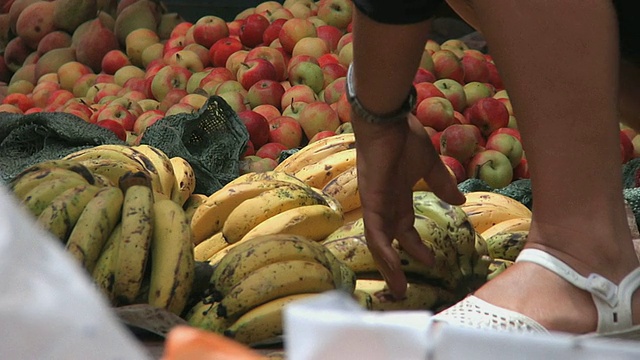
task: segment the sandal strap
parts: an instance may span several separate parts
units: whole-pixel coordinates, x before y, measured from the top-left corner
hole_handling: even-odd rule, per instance
[[[564,262],[542,250],[534,249],[523,249],[515,261],[525,261],[537,264],[553,272],[573,285],[590,293],[595,304],[598,314],[598,322],[597,333],[608,332],[626,329],[632,326],[632,307],[631,303],[633,294],[640,286],[640,267],[630,273],[617,285],[599,274],[592,273],[587,277],[582,276]]]

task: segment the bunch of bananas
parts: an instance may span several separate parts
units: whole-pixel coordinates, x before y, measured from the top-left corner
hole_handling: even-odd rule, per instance
[[[523,204],[505,195],[491,192],[478,191],[466,194],[467,201],[461,207],[467,214],[468,218],[487,246],[487,252],[491,260],[487,278],[490,280],[513,264],[519,253],[524,247],[531,224],[531,211]]]
[[[43,161],[24,170],[8,183],[10,188],[25,208],[36,217],[37,223],[61,240],[69,253],[93,278],[96,284],[115,306],[136,303],[146,303],[163,308],[178,314],[182,312],[191,293],[194,275],[193,244],[187,211],[182,207],[198,200],[193,191],[195,179],[189,163],[180,158],[170,159],[160,150],[141,144],[136,150],[127,146],[103,145],[77,152],[62,159]]]
[[[328,236],[322,243],[328,249],[340,260],[356,273],[357,278],[355,295],[364,307],[374,310],[435,310],[452,304],[481,285],[486,281],[489,262],[486,245],[476,233],[464,212],[460,207],[447,204],[428,191],[415,191],[413,195],[415,215],[414,225],[424,245],[435,254],[435,264],[428,266],[413,258],[394,241],[392,245],[399,255],[402,267],[409,281],[409,285],[406,298],[400,301],[390,302],[384,281],[379,276],[374,259],[367,246],[364,225],[362,218],[347,223]]]
[[[343,212],[338,202],[318,189],[310,186],[296,178],[283,172],[267,171],[267,172],[243,174],[209,196],[195,210],[190,222],[195,244],[195,257],[197,261],[208,261],[213,265],[232,248],[255,237],[282,233],[303,236],[317,242],[344,224]]]
[[[246,344],[254,344],[264,342],[283,334],[282,314],[283,307],[290,302],[305,298],[321,292],[337,289],[350,293],[354,292],[356,281],[354,272],[317,241],[302,236],[283,233],[256,236],[238,243],[219,260],[213,271],[209,295],[192,307],[186,316],[187,321],[193,326],[224,334]]]

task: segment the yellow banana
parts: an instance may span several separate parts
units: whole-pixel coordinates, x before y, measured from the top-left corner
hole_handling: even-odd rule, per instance
[[[355,289],[353,293],[353,298],[363,309],[368,310],[372,310],[373,306],[373,296],[369,293],[365,291],[359,289]]]
[[[153,164],[158,173],[162,187],[163,194],[167,196],[171,196],[175,183],[174,169],[169,157],[164,151],[156,147],[145,144],[141,144],[132,147],[146,156]]]
[[[352,148],[328,155],[328,156],[313,163],[307,165],[297,171],[293,175],[312,187],[323,188],[330,181],[337,176],[353,167],[356,162],[356,149]]]
[[[236,319],[248,311],[271,300],[290,295],[305,293],[318,293],[335,289],[333,273],[317,261],[291,260],[289,261],[282,261],[266,265],[247,275],[241,283],[233,287],[226,296],[221,299],[217,314],[228,319]]]
[[[85,184],[86,186],[87,183],[84,179],[75,177],[64,177],[62,178],[57,178],[50,181],[41,183],[28,192],[23,199],[21,203],[30,213],[36,217],[49,205],[54,198],[70,188]]]
[[[114,294],[119,304],[129,304],[133,302],[140,290],[145,273],[149,256],[149,250],[153,232],[153,221],[154,217],[153,208],[153,196],[151,187],[135,184],[124,188],[124,197],[121,215],[121,240],[118,244],[115,260]]]
[[[128,164],[135,167],[140,171],[144,170],[148,173],[152,182],[152,188],[154,193],[166,195],[164,191],[159,173],[154,164],[146,155],[130,146],[126,145],[105,144],[77,151],[66,156],[64,159],[69,159],[83,163],[89,160],[105,160],[113,162],[118,162]]]
[[[173,190],[170,194],[171,199],[183,207],[183,205],[195,190],[196,186],[196,178],[194,170],[189,162],[185,159],[181,157],[172,157],[170,160],[171,165],[172,163],[174,184],[172,185]]]
[[[489,252],[489,256],[493,259],[502,259],[511,261],[515,261],[517,257],[525,245],[528,235],[528,231],[505,231],[494,234],[486,239]]]
[[[241,238],[240,242],[256,237],[265,235],[282,234],[289,234],[302,236],[314,241],[321,241],[343,224],[343,219],[340,213],[337,213],[329,207],[324,205],[309,205],[295,208],[284,211],[265,220],[257,225]]]
[[[364,225],[364,221],[361,217],[351,222],[346,222],[340,227],[327,236],[323,241],[325,242],[337,239],[356,236],[364,236],[365,232]]]
[[[455,251],[458,255],[458,263],[460,270],[464,276],[471,276],[472,272],[472,264],[475,251],[475,231],[466,214],[461,207],[448,204],[437,197],[433,192],[423,191],[415,191],[413,194],[413,201],[414,211],[418,214],[425,216],[435,221],[439,226],[447,231],[455,247]]]
[[[344,213],[343,209],[341,205],[334,197],[329,195],[323,191],[324,190],[318,188],[310,187],[310,188],[323,198],[329,207],[341,217],[343,218],[344,217]]]
[[[183,205],[183,209],[184,209],[188,219],[190,224],[193,217],[193,215],[199,206],[204,203],[208,196],[204,194],[192,193]]]
[[[327,205],[325,200],[315,192],[307,187],[303,187],[291,184],[288,184],[265,191],[254,197],[246,200],[237,205],[229,214],[222,227],[222,231],[227,242],[234,243],[242,239],[249,231],[262,222],[270,218],[287,210],[307,205],[316,205],[318,204]]]
[[[92,174],[95,180],[95,185],[98,186],[103,187],[114,186],[118,186],[118,183],[116,183],[112,182],[109,178],[103,175],[96,173]]]
[[[77,222],[70,234],[66,246],[66,250],[91,274],[99,257],[105,243],[115,227],[120,220],[124,196],[122,190],[117,187],[106,187],[100,189],[96,195],[89,201],[80,215]]]
[[[434,310],[443,305],[449,305],[455,303],[457,297],[451,292],[440,287],[424,283],[408,282],[405,298],[394,301],[389,292],[385,281],[381,279],[358,279],[356,282],[356,291],[365,293],[370,295],[371,301],[371,305],[370,309],[376,311],[426,310]]]
[[[355,137],[353,133],[345,133],[321,139],[317,141],[307,145],[278,164],[274,170],[284,172],[290,174],[294,174],[307,165],[315,163],[335,153],[350,149],[355,147]]]
[[[465,204],[462,206],[474,204],[491,204],[509,208],[515,214],[521,214],[521,217],[531,217],[531,210],[522,203],[512,198],[502,194],[485,191],[473,191],[465,194],[466,200]]]
[[[529,231],[531,223],[531,217],[527,217],[525,218],[515,218],[506,220],[495,225],[486,230],[481,234],[483,238],[487,239],[491,237],[496,234],[504,232],[523,231]]]
[[[467,215],[469,221],[473,226],[476,232],[482,233],[491,227],[506,220],[526,217],[521,214],[512,212],[511,209],[503,206],[490,204],[481,204],[467,205],[463,204],[461,207]]]
[[[191,227],[194,238],[194,242],[198,243],[203,240],[221,230],[230,213],[245,200],[251,199],[268,190],[291,184],[286,182],[273,180],[265,180],[254,182],[244,182],[228,185],[210,195],[194,212],[191,221]]]
[[[166,309],[180,316],[186,305],[192,289],[195,272],[195,265],[191,233],[185,213],[181,205],[171,200],[167,199],[158,201],[153,204],[153,236],[151,244],[151,273],[148,303],[153,306]]]
[[[271,340],[279,336],[283,335],[283,310],[285,306],[295,301],[308,298],[318,294],[313,293],[305,293],[286,296],[272,300],[256,307],[242,315],[235,321],[224,331],[224,335],[246,345],[252,345]]]
[[[493,259],[490,263],[488,267],[488,270],[487,281],[491,280],[497,276],[511,266],[514,262],[509,260],[503,259]]]
[[[84,181],[91,185],[95,184],[95,179],[89,170],[81,164],[69,161],[63,161],[75,165],[68,168],[58,167],[40,167],[38,164],[26,169],[10,181],[9,185],[11,190],[17,199],[23,200],[27,193],[39,185],[56,179],[65,178],[73,178]]]
[[[255,172],[250,172],[242,174],[235,179],[225,185],[227,186],[243,182],[256,182],[268,180],[269,181],[275,180],[276,181],[281,181],[291,183],[302,186],[306,186],[306,184],[299,179],[295,177],[284,172],[272,170],[273,171]]]
[[[218,310],[219,303],[205,298],[193,306],[188,312],[185,317],[185,319],[188,323],[191,326],[217,333],[222,334],[231,323],[231,322],[224,317],[218,315]]]
[[[359,219],[362,219],[362,208],[360,207],[344,213],[344,218],[345,224],[355,221]]]
[[[194,250],[194,259],[197,261],[206,261],[216,253],[229,245],[223,237],[222,232],[218,232],[210,237],[195,245]]]
[[[83,210],[87,204],[101,188],[93,185],[85,184],[81,184],[66,190],[53,199],[46,208],[45,207],[36,220],[48,231],[65,243]]]
[[[150,178],[151,176],[144,168],[131,162],[127,163],[114,161],[109,159],[97,159],[89,160],[83,160],[82,164],[89,169],[92,173],[104,176],[112,183],[118,185],[121,178],[130,173],[141,172],[146,172]]]
[[[346,289],[341,285],[348,280],[349,273],[343,273],[340,262],[325,248],[320,244],[301,236],[285,234],[276,234],[253,238],[246,241],[237,243],[220,260],[215,268],[211,277],[211,282],[216,292],[223,296],[229,294],[235,286],[241,283],[252,273],[265,266],[279,262],[295,260],[300,261],[318,262],[333,274],[334,287],[348,291],[350,284],[346,284]]]
[[[118,223],[109,236],[102,249],[91,274],[95,284],[100,291],[109,300],[112,305],[117,305],[115,299],[113,291],[115,274],[115,258],[117,255],[117,251],[121,237],[121,223]]]
[[[366,240],[364,234],[335,239],[327,240],[321,243],[337,258],[357,274],[373,272],[378,271],[375,261],[367,246]]]
[[[357,169],[355,165],[345,171],[331,180],[324,186],[323,191],[329,195],[332,196],[342,205],[343,211],[348,212],[357,209],[361,207],[361,202],[357,178]]]

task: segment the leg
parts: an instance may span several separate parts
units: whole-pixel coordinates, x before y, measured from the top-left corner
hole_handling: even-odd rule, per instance
[[[542,249],[563,260],[584,276],[594,271],[617,283],[638,265],[626,220],[623,203],[619,148],[617,108],[618,88],[618,49],[615,11],[609,1],[590,1],[587,7],[582,1],[538,2],[476,0],[471,3],[479,27],[489,44],[491,53],[500,69],[517,115],[530,165],[535,202],[529,247]],[[595,330],[596,314],[589,294],[571,286],[555,275],[533,264],[519,263],[480,289],[475,295],[493,304],[517,311],[533,318],[549,329],[579,333]],[[640,296],[636,296],[634,322],[640,324]]]

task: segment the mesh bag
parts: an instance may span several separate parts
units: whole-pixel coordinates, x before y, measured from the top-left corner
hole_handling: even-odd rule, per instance
[[[140,142],[157,147],[171,157],[180,156],[190,162],[196,174],[197,183],[196,192],[208,195],[239,175],[238,162],[248,140],[248,134],[244,125],[226,102],[218,96],[212,96],[200,111],[190,114],[178,114],[166,117],[147,128]],[[78,150],[103,144],[125,144],[110,131],[101,127],[86,122],[76,116],[65,113],[48,112],[23,115],[0,113],[0,177],[5,184],[24,168],[45,160],[58,159]]]

